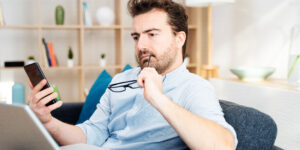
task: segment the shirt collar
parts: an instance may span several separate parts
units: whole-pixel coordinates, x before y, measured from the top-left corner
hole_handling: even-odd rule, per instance
[[[182,63],[179,67],[172,71],[164,75],[164,77],[167,76],[167,78],[171,78],[176,77],[176,78],[180,77],[180,75],[188,71],[185,65],[185,64]]]

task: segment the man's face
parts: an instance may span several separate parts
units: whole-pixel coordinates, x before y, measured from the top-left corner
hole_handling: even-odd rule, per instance
[[[136,56],[139,64],[141,68],[147,67],[149,57],[151,54],[151,59],[149,65],[150,66],[155,68],[159,74],[165,73],[176,61],[178,61],[181,56],[182,55],[178,56],[181,51],[176,42],[176,37],[167,21],[168,17],[166,12],[156,9],[154,9],[146,13],[138,15],[133,18],[133,29],[132,36],[135,42]]]

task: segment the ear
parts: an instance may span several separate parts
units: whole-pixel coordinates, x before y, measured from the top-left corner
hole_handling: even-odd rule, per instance
[[[176,43],[178,48],[181,49],[182,49],[182,48],[184,44],[186,39],[186,35],[184,31],[179,31],[181,32],[177,32],[176,35]]]

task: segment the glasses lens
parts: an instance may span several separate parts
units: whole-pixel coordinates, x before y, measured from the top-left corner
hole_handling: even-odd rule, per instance
[[[126,88],[124,87],[108,87],[111,91],[116,92],[121,92],[125,91]]]
[[[132,84],[127,86],[132,89],[140,88],[138,84],[136,83]]]

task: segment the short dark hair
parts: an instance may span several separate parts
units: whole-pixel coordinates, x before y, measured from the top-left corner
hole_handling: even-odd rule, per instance
[[[171,26],[174,33],[175,35],[176,33],[177,32],[184,31],[186,35],[186,39],[182,49],[182,54],[184,59],[186,51],[186,45],[188,34],[188,22],[187,24],[188,17],[183,6],[170,0],[129,0],[127,4],[127,6],[128,10],[132,17],[149,12],[150,11],[155,8],[158,9],[162,10],[166,12],[168,16],[168,22]]]

